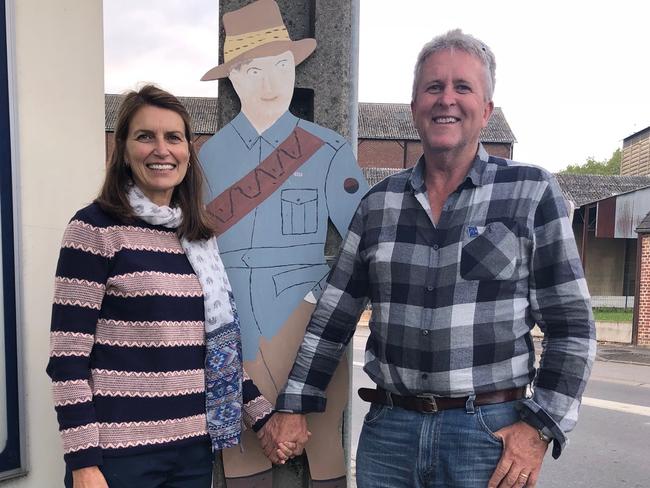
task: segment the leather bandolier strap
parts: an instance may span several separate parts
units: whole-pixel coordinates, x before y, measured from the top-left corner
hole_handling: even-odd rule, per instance
[[[217,235],[221,235],[259,205],[278,189],[285,181],[321,147],[325,144],[321,139],[297,126],[288,137],[266,158],[254,169],[225,190],[207,205],[207,210],[215,219]]]

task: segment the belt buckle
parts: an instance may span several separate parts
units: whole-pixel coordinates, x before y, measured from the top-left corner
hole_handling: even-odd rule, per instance
[[[417,396],[422,400],[423,413],[438,413],[438,407],[435,398],[434,394],[421,394]]]

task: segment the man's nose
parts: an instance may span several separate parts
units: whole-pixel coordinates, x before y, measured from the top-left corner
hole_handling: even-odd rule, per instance
[[[455,104],[456,100],[455,95],[456,95],[455,91],[453,87],[445,87],[439,94],[437,101],[438,104],[442,106],[450,106]]]

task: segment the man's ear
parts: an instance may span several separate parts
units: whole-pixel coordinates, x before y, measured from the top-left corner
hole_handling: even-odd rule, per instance
[[[488,123],[489,120],[493,112],[494,108],[494,104],[492,100],[490,102],[486,104],[483,117],[484,117],[483,124],[483,128],[487,127]]]

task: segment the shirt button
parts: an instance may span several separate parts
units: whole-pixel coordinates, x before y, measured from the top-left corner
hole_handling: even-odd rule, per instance
[[[423,330],[422,333],[422,335],[426,335],[425,336],[429,334],[429,331],[427,330]]]
[[[439,245],[435,244],[434,244],[433,248],[434,250],[438,250],[439,249]]]
[[[433,292],[434,287],[430,285],[428,287],[427,285],[427,290],[431,292],[432,290]]]
[[[424,373],[421,375],[422,379],[426,379],[428,378],[428,374]]]

